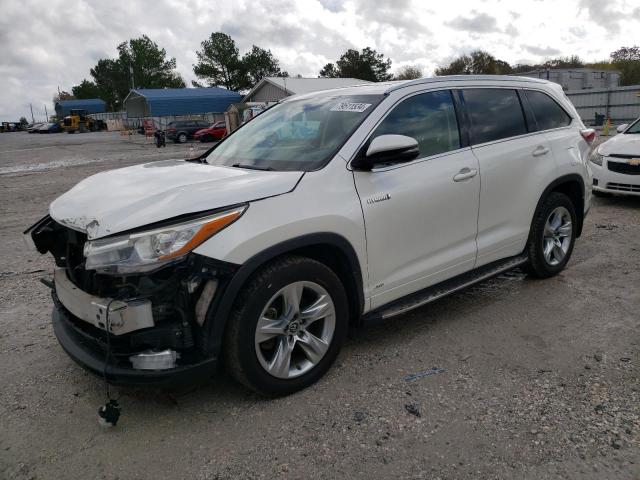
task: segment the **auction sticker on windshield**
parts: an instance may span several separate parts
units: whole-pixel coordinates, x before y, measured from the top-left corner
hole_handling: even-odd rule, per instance
[[[364,103],[340,102],[331,108],[330,111],[337,111],[356,112],[360,113],[365,111],[372,104]]]

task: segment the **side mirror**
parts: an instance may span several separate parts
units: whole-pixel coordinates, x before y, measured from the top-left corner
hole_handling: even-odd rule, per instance
[[[377,136],[371,141],[365,153],[360,155],[352,162],[352,166],[356,169],[369,171],[377,165],[383,164],[408,162],[413,160],[419,156],[419,149],[417,140],[409,136],[390,134]]]
[[[623,131],[627,129],[628,125],[629,124],[625,124],[627,123],[619,125],[616,129],[618,133],[622,133]]]

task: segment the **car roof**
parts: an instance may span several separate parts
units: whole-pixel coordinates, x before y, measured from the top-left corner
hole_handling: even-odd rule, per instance
[[[515,85],[520,84],[525,85],[525,84],[541,86],[546,85],[555,88],[560,86],[546,80],[536,78],[505,75],[453,75],[409,80],[395,81],[372,83],[366,83],[340,88],[312,92],[305,94],[288,97],[283,101],[295,98],[309,98],[334,95],[381,95],[388,94],[394,91],[413,86],[422,85],[426,87],[440,83],[445,84],[449,83],[453,86],[469,84],[477,84],[479,81],[485,84],[495,83],[496,85],[505,84]]]

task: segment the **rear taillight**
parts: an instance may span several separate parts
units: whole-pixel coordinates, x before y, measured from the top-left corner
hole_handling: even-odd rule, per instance
[[[167,131],[170,132],[175,132],[178,130],[175,128],[168,128]]]
[[[589,129],[584,129],[580,130],[582,137],[586,140],[588,144],[592,144],[594,141],[596,137],[596,130],[592,128],[587,128]]]

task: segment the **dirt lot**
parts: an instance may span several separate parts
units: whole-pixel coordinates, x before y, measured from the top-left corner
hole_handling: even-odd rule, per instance
[[[96,410],[105,401],[103,384],[74,364],[58,346],[50,325],[51,298],[39,280],[53,268],[51,259],[30,251],[22,244],[21,231],[45,213],[49,202],[79,180],[95,172],[158,159],[187,157],[190,145],[171,145],[160,151],[139,135],[130,140],[111,133],[40,135],[0,134],[0,419],[0,478],[39,479],[96,479],[367,478],[498,478],[537,479],[547,478],[640,479],[640,199],[617,198],[596,200],[567,269],[554,279],[533,282],[517,271],[380,325],[365,327],[348,341],[334,368],[316,385],[291,397],[267,401],[246,392],[224,376],[197,388],[178,391],[117,390],[124,410],[119,426],[107,431],[98,426]],[[406,376],[435,368],[438,373],[407,382]]]

